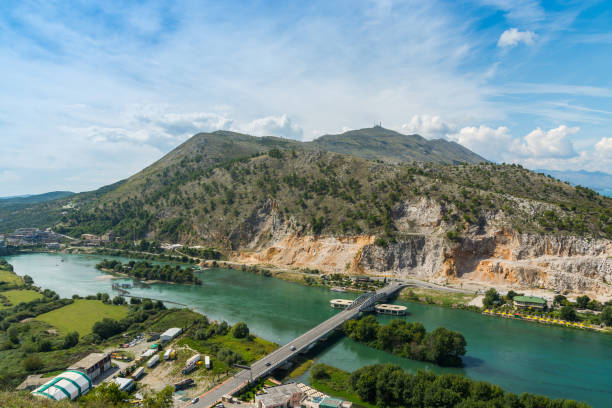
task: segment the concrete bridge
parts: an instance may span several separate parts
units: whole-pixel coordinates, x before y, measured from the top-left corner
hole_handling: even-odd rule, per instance
[[[372,310],[376,303],[384,301],[406,285],[402,283],[394,282],[379,290],[362,294],[347,308],[283,346],[277,349],[251,365],[249,370],[245,369],[238,372],[231,378],[201,396],[199,402],[191,406],[202,408],[207,408],[212,406],[220,400],[223,395],[236,393],[246,386],[249,382],[258,380],[280,367],[300,353],[308,350],[310,346],[325,337],[331,332],[345,322],[355,317],[362,312]]]

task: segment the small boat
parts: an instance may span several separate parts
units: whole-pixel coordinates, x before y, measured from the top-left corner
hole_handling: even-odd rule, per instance
[[[343,293],[347,291],[343,288],[339,287],[332,287],[330,290],[333,292],[338,292]]]

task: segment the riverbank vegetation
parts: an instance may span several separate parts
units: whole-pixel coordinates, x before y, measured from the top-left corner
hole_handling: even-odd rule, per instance
[[[373,315],[368,315],[358,320],[349,320],[343,326],[344,333],[352,339],[366,344],[371,347],[386,351],[401,357],[422,361],[428,361],[443,366],[453,366],[457,367],[462,365],[461,357],[466,353],[467,342],[461,333],[440,327],[429,333],[420,322],[409,322],[399,319],[394,319],[385,325],[381,325]]]
[[[472,293],[466,293],[454,292],[424,288],[408,288],[401,291],[399,295],[399,299],[407,301],[414,302],[457,308],[470,308],[472,307],[467,305],[477,296]]]
[[[168,264],[162,265],[152,264],[146,261],[130,261],[124,264],[117,260],[109,260],[105,259],[96,265],[97,269],[104,271],[119,273],[127,275],[138,279],[147,280],[155,280],[167,282],[194,284],[202,284],[201,280],[195,276],[195,272],[193,268],[184,268],[179,265],[172,266]]]
[[[572,322],[579,322],[598,326],[602,324],[608,326],[612,326],[612,300],[602,303],[585,295],[579,296],[573,303],[563,295],[559,294],[554,297],[552,304],[548,304],[545,309],[530,308],[523,312],[529,315],[547,318],[556,319]],[[513,310],[513,301],[514,297],[523,295],[510,290],[506,295],[500,295],[495,289],[491,288],[485,294],[483,301],[484,309],[509,312]]]
[[[525,393],[519,396],[505,391],[496,385],[481,381],[475,381],[463,376],[452,374],[437,374],[430,371],[418,371],[414,374],[403,371],[401,367],[391,364],[380,364],[363,367],[352,374],[323,364],[317,364],[311,368],[311,383],[314,388],[367,407],[383,407],[394,408],[399,407],[424,408],[428,407],[451,408],[487,408],[491,407],[534,408],[589,408],[588,404],[571,400],[553,399],[543,396]]]

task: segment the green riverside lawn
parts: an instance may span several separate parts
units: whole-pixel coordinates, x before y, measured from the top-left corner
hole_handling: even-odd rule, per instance
[[[65,334],[72,331],[76,331],[82,336],[91,333],[94,323],[105,318],[110,318],[119,320],[127,316],[128,310],[126,306],[121,306],[106,304],[98,300],[76,299],[74,303],[38,316],[37,315],[36,320],[45,322],[58,329],[60,333]]]

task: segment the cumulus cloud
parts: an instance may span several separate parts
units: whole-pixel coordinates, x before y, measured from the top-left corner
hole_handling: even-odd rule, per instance
[[[501,160],[504,149],[512,139],[509,129],[503,126],[495,128],[482,125],[478,127],[465,127],[459,130],[459,132],[448,135],[448,139],[456,142],[470,149],[486,158],[494,160]]]
[[[498,41],[497,45],[503,48],[516,46],[522,42],[527,45],[533,45],[535,41],[536,34],[534,32],[526,30],[527,31],[521,31],[516,28],[510,28],[502,33]]]
[[[269,116],[253,120],[254,121],[237,126],[237,130],[246,133],[257,136],[280,136],[298,140],[302,139],[303,133],[303,129],[292,121],[286,114],[279,116]]]
[[[612,137],[605,137],[595,144],[595,151],[601,154],[606,155],[611,158],[612,158]]]
[[[427,138],[444,138],[448,134],[456,131],[455,126],[443,122],[439,116],[421,115],[414,115],[411,119],[409,123],[403,124],[401,127],[401,131],[408,134],[418,134]]]
[[[215,113],[201,112],[191,112],[189,113],[166,113],[159,115],[142,115],[137,118],[144,124],[150,124],[156,127],[168,135],[181,137],[187,135],[192,135],[199,132],[204,132],[231,128],[233,121],[221,115]]]
[[[559,127],[545,131],[538,127],[524,137],[522,141],[518,142],[513,145],[513,152],[524,157],[545,158],[568,158],[578,156],[570,140],[567,137],[580,131],[579,127],[569,127],[563,124]]]

